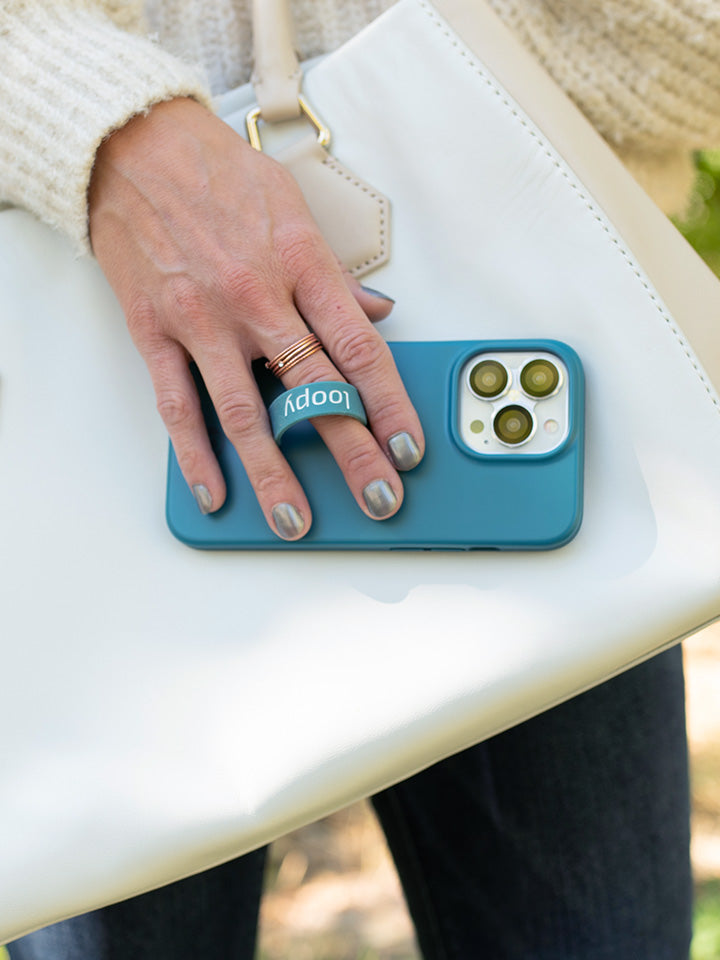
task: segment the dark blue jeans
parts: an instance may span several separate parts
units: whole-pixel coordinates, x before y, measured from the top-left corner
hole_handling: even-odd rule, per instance
[[[430,769],[374,797],[373,803],[384,829],[402,881],[425,960],[687,960],[691,933],[691,881],[689,861],[689,802],[681,652],[678,647],[573,700]],[[14,960],[253,960],[264,854],[260,850],[214,870],[120,904],[38,931],[9,947]]]

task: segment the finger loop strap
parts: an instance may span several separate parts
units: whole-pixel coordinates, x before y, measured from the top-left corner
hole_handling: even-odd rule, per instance
[[[357,420],[366,425],[367,417],[357,389],[349,383],[333,381],[324,381],[295,387],[278,396],[270,405],[269,412],[274,438],[278,443],[285,432],[291,427],[298,423],[314,417],[333,415],[347,416]]]

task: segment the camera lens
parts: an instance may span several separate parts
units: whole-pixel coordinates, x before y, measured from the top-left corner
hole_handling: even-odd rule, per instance
[[[522,370],[520,376],[520,381],[522,388],[527,395],[536,398],[542,398],[547,397],[554,393],[560,383],[560,374],[556,366],[548,360],[538,358],[527,363]]]
[[[517,445],[528,439],[533,430],[533,419],[531,413],[522,406],[510,405],[501,409],[494,419],[494,427],[496,435],[504,444]]]
[[[470,387],[477,396],[484,398],[491,398],[499,395],[505,390],[509,378],[507,370],[499,361],[488,359],[476,364],[470,373],[469,378]]]

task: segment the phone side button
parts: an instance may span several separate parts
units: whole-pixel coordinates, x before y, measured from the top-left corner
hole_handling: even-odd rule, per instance
[[[468,550],[474,548],[464,547],[446,547],[448,546],[430,547],[394,546],[388,549],[392,552],[465,552]]]

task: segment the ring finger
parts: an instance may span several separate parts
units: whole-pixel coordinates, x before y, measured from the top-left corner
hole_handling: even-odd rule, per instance
[[[374,519],[384,519],[396,513],[403,500],[403,486],[397,471],[370,431],[359,422],[343,416],[323,416],[311,420],[336,461],[355,500],[366,515]],[[292,357],[277,372],[286,388],[322,381],[346,382],[325,352],[309,352],[312,348],[310,344],[303,357],[303,346],[298,346],[293,360],[292,346],[301,343],[308,338],[308,329],[298,315],[294,331],[284,344],[260,345],[266,349],[266,355],[272,358],[282,355]]]

